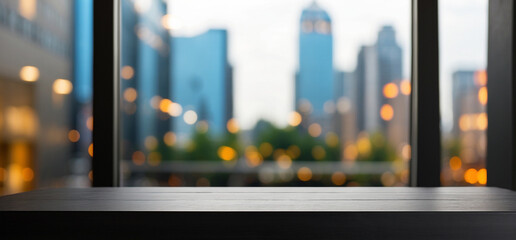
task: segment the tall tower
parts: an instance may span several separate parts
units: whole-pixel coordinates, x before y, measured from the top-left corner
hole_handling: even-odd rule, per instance
[[[233,117],[232,78],[232,68],[228,61],[228,32],[224,29],[211,29],[206,32],[197,36],[187,37],[172,37],[172,51],[173,51],[171,68],[172,70],[171,100],[181,105],[184,112],[189,111],[195,112],[197,121],[206,121],[209,127],[209,132],[215,136],[220,136],[226,132],[226,125],[229,119]],[[173,129],[180,139],[187,139],[191,137],[192,133],[195,129],[195,124],[187,122],[180,118],[173,119]]]
[[[296,86],[295,103],[296,109],[302,113],[309,121],[304,123],[316,122],[322,125],[324,131],[324,126],[329,126],[332,124],[325,124],[331,117],[331,111],[328,110],[334,109],[334,90],[333,48],[333,44],[331,20],[327,12],[320,7],[315,1],[311,5],[303,10],[300,21],[299,46],[299,71],[296,77]]]
[[[385,26],[379,31],[376,44],[372,46],[362,46],[357,57],[357,66],[355,70],[355,74],[357,86],[357,123],[358,131],[364,131],[372,132],[379,131],[384,132],[387,127],[387,120],[381,119],[380,112],[383,105],[390,103],[389,99],[384,95],[383,91],[386,84],[392,83],[399,85],[402,79],[402,52],[401,48],[396,41],[395,32],[393,26]]]
[[[390,102],[383,95],[383,89],[386,84],[391,83],[399,84],[402,79],[402,52],[401,47],[397,44],[395,35],[395,31],[393,27],[388,25],[389,26],[383,26],[381,30],[379,31],[376,45],[378,61],[378,79],[379,87],[377,92],[378,96],[382,96],[379,104],[380,108],[383,104]],[[385,128],[385,121],[381,121],[382,128]]]

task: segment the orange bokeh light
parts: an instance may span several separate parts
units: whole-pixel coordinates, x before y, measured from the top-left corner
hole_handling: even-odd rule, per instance
[[[227,127],[228,132],[232,133],[233,134],[237,133],[240,130],[239,125],[236,119],[232,118],[233,119],[228,120],[226,127]]]
[[[222,160],[227,161],[233,160],[237,156],[237,152],[232,148],[227,146],[221,146],[220,148],[219,146],[218,152],[217,150],[218,155]]]
[[[127,80],[131,79],[134,75],[134,69],[130,66],[124,66],[121,70],[120,74],[123,79]]]
[[[290,115],[289,124],[294,127],[299,125],[302,121],[302,117],[300,113],[293,111]]]
[[[88,154],[91,156],[89,157],[93,157],[94,152],[93,151],[93,143],[91,143],[88,148]]]
[[[486,105],[488,100],[488,94],[487,87],[483,86],[485,87],[481,87],[478,92],[478,98],[479,102],[483,105]]]
[[[476,169],[470,168],[464,174],[464,179],[467,183],[474,184],[478,181],[478,173]]]
[[[70,130],[68,134],[68,140],[69,138],[70,142],[74,142],[74,143],[79,141],[80,137],[80,133],[76,130]]]
[[[307,167],[302,167],[298,170],[297,175],[299,179],[299,180],[304,181],[310,181],[312,178],[312,171]]]
[[[383,91],[383,93],[385,97],[390,99],[394,98],[398,96],[398,86],[396,84],[392,83],[388,83],[384,86]]]
[[[331,179],[333,184],[339,186],[343,185],[346,181],[346,175],[344,173],[340,172],[335,172],[334,174],[333,172]]]
[[[485,86],[487,83],[487,72],[485,70],[481,70],[476,72],[475,73],[475,78],[477,85],[481,86]]]
[[[394,111],[391,105],[389,104],[385,104],[381,107],[380,114],[381,118],[385,121],[391,121],[394,115]]]
[[[400,90],[403,95],[410,95],[411,93],[411,82],[408,80],[403,80],[400,84]]]
[[[319,137],[321,135],[322,131],[322,130],[321,126],[317,123],[314,123],[310,125],[308,129],[308,133],[313,137]]]
[[[461,168],[462,164],[462,162],[460,158],[456,156],[452,157],[449,161],[449,165],[452,170],[459,170]]]
[[[140,166],[138,165],[143,165],[145,162],[146,157],[144,153],[140,151],[137,151],[132,154],[132,160],[134,164]]]
[[[479,184],[485,185],[487,182],[487,170],[485,168],[481,168],[483,169],[478,170],[477,175],[477,179]]]
[[[171,107],[172,103],[172,101],[168,99],[161,99],[160,103],[159,104],[159,109],[163,112],[168,112],[170,107]]]

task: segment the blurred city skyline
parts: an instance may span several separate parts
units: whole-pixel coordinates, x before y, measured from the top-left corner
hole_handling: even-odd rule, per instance
[[[311,1],[165,0],[123,0],[122,5],[121,39],[122,143],[121,172],[126,185],[196,185],[200,186],[313,185],[402,185],[408,182],[410,152],[408,137],[409,124],[410,66],[410,1],[352,1],[319,0],[316,7]],[[0,2],[0,44],[5,50],[0,69],[0,194],[51,186],[87,186],[92,178],[90,159],[93,155],[91,102],[92,98],[93,0],[10,0]],[[440,69],[442,133],[442,185],[486,184],[485,154],[487,121],[487,75],[485,71],[487,55],[487,0],[442,0],[439,5],[440,37]],[[311,13],[302,21],[303,9],[317,10]]]
[[[251,129],[259,119],[266,119],[280,126],[287,126],[290,112],[294,110],[294,94],[295,74],[298,69],[299,23],[302,11],[311,4],[312,0],[256,1],[242,1],[228,0],[212,1],[198,0],[192,1],[168,0],[168,11],[176,22],[171,30],[172,36],[189,36],[201,34],[212,28],[220,28],[228,30],[229,62],[234,68],[234,83],[235,115],[243,129]],[[360,1],[356,2],[344,1],[320,1],[316,3],[327,11],[332,21],[334,64],[334,70],[354,72],[357,55],[362,45],[372,45],[376,42],[378,33],[384,25],[392,25],[396,31],[396,37],[403,50],[403,78],[409,78],[410,40],[410,1],[406,0],[388,1]],[[356,9],[367,9],[367,16],[365,11],[356,11]]]
[[[235,96],[235,115],[244,130],[253,127],[255,122],[263,118],[281,126],[286,126],[289,119],[289,112],[294,110],[294,75],[298,68],[298,48],[299,20],[301,13],[314,0],[250,1],[226,0],[211,1],[207,0],[167,0],[169,13],[172,17],[172,26],[171,35],[176,36],[188,36],[199,35],[212,28],[222,28],[228,30],[229,54],[229,62],[234,66]],[[411,29],[410,20],[411,8],[411,0],[383,1],[379,0],[351,1],[317,0],[317,4],[327,11],[332,19],[334,44],[334,69],[341,71],[354,72],[356,65],[357,56],[361,46],[372,45],[376,42],[378,33],[384,25],[392,25],[396,32],[396,39],[402,50],[402,74],[404,79],[410,79]],[[477,70],[486,68],[487,44],[487,0],[441,0],[439,4],[440,42],[440,74],[442,126],[445,132],[451,131],[453,126],[452,101],[452,76],[455,71],[464,69]],[[269,91],[272,89],[280,89],[283,91]]]

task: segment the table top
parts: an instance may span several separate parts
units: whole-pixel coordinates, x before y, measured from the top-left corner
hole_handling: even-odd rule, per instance
[[[516,192],[499,188],[485,187],[456,187],[422,188],[398,187],[387,188],[381,187],[208,187],[181,187],[177,188],[159,187],[124,187],[118,188],[49,189],[39,190],[0,197],[0,211],[6,212],[15,211],[53,211],[144,212],[279,212],[433,212],[516,212]]]

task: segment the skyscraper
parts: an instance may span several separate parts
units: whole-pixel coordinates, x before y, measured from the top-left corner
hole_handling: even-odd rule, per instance
[[[331,117],[328,112],[325,112],[325,103],[327,111],[329,105],[334,104],[334,79],[333,56],[333,44],[331,20],[327,12],[320,7],[317,3],[313,2],[310,6],[303,10],[300,21],[299,46],[299,69],[296,78],[295,103],[296,109],[302,113],[309,122],[317,122],[324,126],[331,125],[327,123]]]
[[[457,155],[462,161],[463,167],[476,167],[485,165],[486,141],[486,130],[488,125],[486,112],[487,94],[487,75],[485,71],[460,70],[453,73],[452,86],[453,106],[453,120],[454,126],[451,134],[456,141],[460,143],[460,149],[456,152],[452,149],[449,150],[452,156]]]
[[[149,137],[162,138],[164,133],[170,129],[168,114],[152,108],[151,101],[158,98],[169,98],[168,84],[170,80],[168,63],[170,56],[170,48],[168,44],[170,37],[169,32],[162,26],[161,17],[166,14],[166,4],[161,1],[147,1],[137,4],[130,1],[122,1],[121,32],[121,83],[124,99],[121,106],[123,112],[122,119],[123,124],[122,137],[125,141],[123,147],[124,159],[129,159],[134,151],[145,149],[145,140]]]
[[[355,106],[356,104],[357,116],[357,127],[358,131],[374,131],[378,129],[379,113],[379,100],[381,96],[378,92],[380,88],[378,78],[378,55],[375,47],[371,46],[361,46],[357,60],[357,66],[355,70],[355,77],[357,96]]]
[[[171,84],[172,101],[181,105],[183,112],[183,118],[174,118],[173,123],[173,128],[179,138],[188,138],[194,130],[195,123],[199,121],[205,121],[208,125],[208,131],[213,134],[219,136],[226,131],[226,125],[228,121],[232,116],[232,69],[228,62],[227,30],[219,29],[211,29],[204,33],[193,37],[173,37],[172,42],[172,49],[173,53],[172,60],[172,86]]]
[[[455,71],[452,75],[452,91],[453,101],[452,108],[454,125],[453,127],[453,131],[456,135],[460,132],[459,121],[461,115],[469,113],[475,113],[481,111],[480,104],[475,99],[478,88],[475,84],[475,71],[471,70],[461,70]]]
[[[357,87],[357,122],[359,131],[384,131],[387,125],[385,120],[380,117],[380,109],[390,101],[384,96],[383,89],[387,83],[392,83],[399,85],[402,79],[402,52],[401,48],[396,41],[395,32],[393,26],[384,26],[378,33],[377,42],[372,46],[362,46],[357,59],[357,66],[355,72]]]

